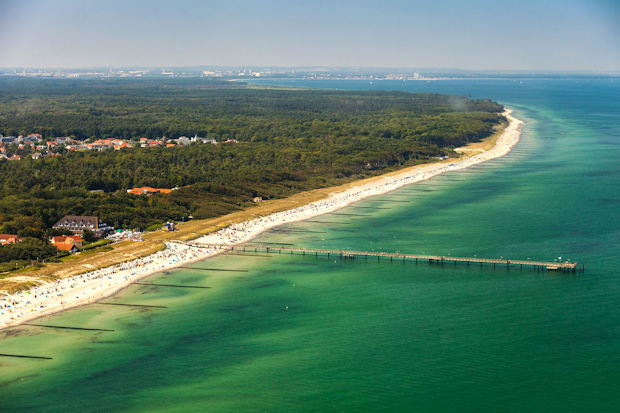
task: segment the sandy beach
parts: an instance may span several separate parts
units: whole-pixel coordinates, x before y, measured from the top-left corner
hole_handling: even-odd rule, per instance
[[[477,153],[467,152],[467,156],[457,160],[443,161],[425,165],[407,168],[397,172],[381,176],[359,185],[354,185],[344,191],[330,194],[328,198],[286,211],[279,212],[233,225],[194,240],[194,244],[204,244],[206,247],[191,247],[180,243],[166,242],[166,249],[148,256],[105,268],[52,282],[43,283],[26,291],[10,294],[0,293],[0,329],[16,325],[57,312],[98,301],[113,294],[134,282],[153,274],[168,270],[213,256],[223,251],[207,247],[211,244],[235,245],[249,241],[268,229],[284,224],[308,219],[340,209],[350,204],[372,196],[386,193],[407,185],[422,181],[446,172],[460,170],[485,161],[503,156],[509,152],[519,140],[523,122],[512,116],[509,109],[503,113],[510,122],[491,149]]]

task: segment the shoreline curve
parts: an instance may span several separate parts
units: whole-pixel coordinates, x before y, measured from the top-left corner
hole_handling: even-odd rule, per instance
[[[67,310],[94,303],[104,298],[111,296],[135,282],[146,277],[218,255],[225,251],[208,248],[193,247],[173,242],[166,242],[166,249],[144,257],[52,282],[43,283],[28,290],[6,295],[0,299],[0,330]],[[330,194],[328,198],[313,202],[294,209],[278,212],[233,225],[195,239],[196,243],[234,245],[250,241],[265,231],[284,224],[301,221],[332,212],[348,206],[353,203],[373,196],[387,193],[407,185],[427,180],[442,173],[460,170],[508,154],[519,141],[523,122],[512,115],[512,110],[506,108],[503,114],[509,121],[508,125],[497,139],[493,147],[485,151],[455,160],[436,162],[420,166],[415,166],[378,176],[363,184],[355,185],[355,181],[347,190]]]

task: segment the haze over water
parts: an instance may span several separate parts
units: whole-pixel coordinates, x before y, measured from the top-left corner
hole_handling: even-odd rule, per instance
[[[580,78],[563,80],[515,80],[410,82],[314,81],[272,81],[259,83],[342,89],[386,89],[461,94],[494,99],[514,109],[516,116],[526,121],[521,142],[509,156],[491,162],[360,202],[336,213],[276,229],[261,236],[260,241],[294,244],[301,247],[391,251],[463,256],[574,260],[587,265],[584,275],[458,266],[438,266],[294,256],[221,256],[192,266],[248,271],[224,272],[183,269],[148,279],[167,283],[210,286],[206,291],[133,285],[108,301],[169,306],[165,309],[146,310],[94,305],[52,316],[46,323],[111,329],[115,332],[59,331],[23,326],[0,332],[0,352],[52,356],[53,360],[0,359],[0,409],[139,411],[423,411],[502,412],[547,411],[607,412],[620,409],[617,387],[620,382],[620,286],[617,266],[620,259],[620,81]]]

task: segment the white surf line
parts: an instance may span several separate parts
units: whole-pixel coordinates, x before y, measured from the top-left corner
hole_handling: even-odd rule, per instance
[[[219,254],[221,250],[191,247],[173,242],[166,242],[167,249],[145,257],[53,282],[43,283],[26,291],[0,296],[0,329],[20,324],[30,320],[68,309],[88,304],[110,296],[134,282],[153,274],[172,269]],[[354,186],[344,191],[330,194],[328,198],[293,209],[275,213],[233,225],[194,240],[195,243],[233,245],[249,241],[265,231],[283,224],[305,220],[335,211],[366,198],[387,193],[403,186],[426,180],[443,173],[463,169],[479,163],[505,155],[518,143],[523,122],[511,115],[512,110],[506,110],[504,114],[510,123],[491,149],[455,162],[440,162],[417,167],[407,168],[399,173],[378,178],[364,184]]]

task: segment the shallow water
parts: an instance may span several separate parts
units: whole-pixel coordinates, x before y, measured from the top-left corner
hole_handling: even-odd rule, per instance
[[[446,175],[370,199],[338,212],[365,216],[327,215],[305,222],[284,226],[261,236],[260,241],[290,243],[303,247],[390,251],[493,258],[570,259],[587,265],[585,274],[562,274],[460,266],[330,259],[310,256],[221,256],[192,266],[242,270],[227,272],[182,269],[148,279],[154,282],[209,286],[206,290],[133,285],[108,301],[168,306],[161,310],[92,305],[53,316],[39,323],[113,329],[113,333],[58,330],[22,326],[0,332],[0,352],[51,356],[54,360],[0,359],[0,408],[41,410],[258,411],[502,411],[613,411],[620,408],[617,386],[620,381],[620,318],[617,261],[620,257],[620,161],[620,84],[616,79],[581,79],[572,80],[399,82],[283,82],[300,86],[360,89],[375,88],[465,94],[495,99],[515,109],[517,117],[527,120],[521,142],[510,155],[490,163]]]

